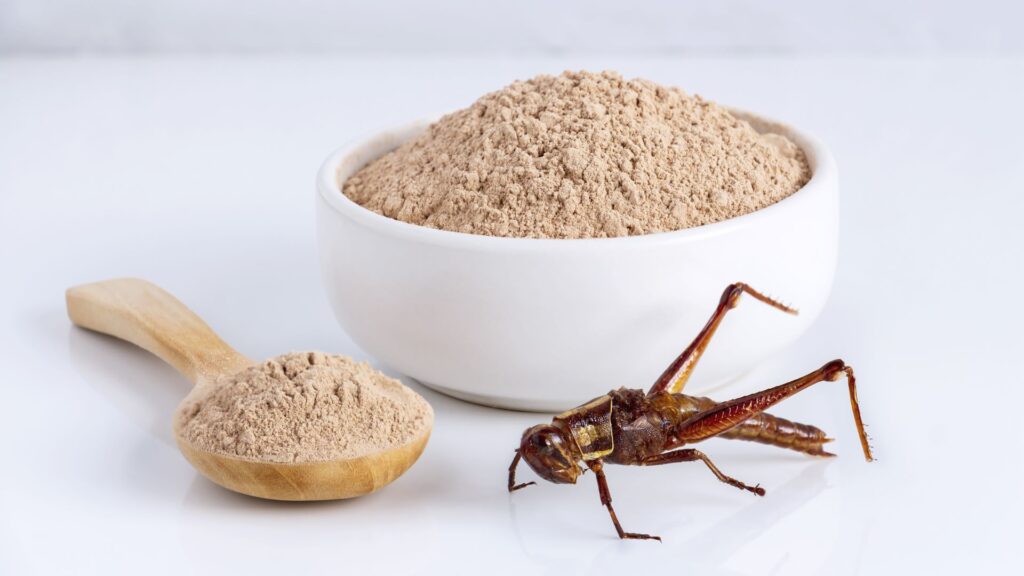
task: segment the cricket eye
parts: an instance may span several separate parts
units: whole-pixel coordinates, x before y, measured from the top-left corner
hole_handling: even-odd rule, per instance
[[[560,452],[560,439],[556,432],[546,430],[536,435],[539,443],[538,449],[539,448],[544,451],[552,454],[556,454]]]

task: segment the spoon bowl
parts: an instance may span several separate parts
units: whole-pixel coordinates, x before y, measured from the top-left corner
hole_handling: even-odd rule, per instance
[[[77,286],[67,290],[66,296],[68,315],[75,325],[126,340],[155,354],[193,382],[194,387],[177,409],[174,418],[174,435],[180,451],[199,472],[215,483],[236,492],[267,499],[294,501],[343,499],[356,497],[376,491],[402,475],[420,456],[429,438],[433,420],[429,421],[421,433],[402,444],[358,457],[299,463],[264,462],[205,450],[192,445],[183,434],[184,409],[210,392],[222,376],[230,376],[254,364],[252,360],[237,352],[222,340],[195,314],[166,291],[144,280],[124,278]]]

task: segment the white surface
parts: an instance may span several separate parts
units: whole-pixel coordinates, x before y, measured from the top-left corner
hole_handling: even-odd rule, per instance
[[[421,383],[463,399],[503,408],[559,412],[594,396],[594,391],[622,387],[647,389],[703,327],[726,286],[740,280],[790,303],[799,302],[800,314],[792,317],[755,302],[741,326],[727,325],[715,334],[716,346],[700,359],[702,378],[712,386],[734,380],[798,339],[819,315],[829,296],[837,260],[838,186],[835,162],[825,145],[802,132],[763,120],[760,129],[786,134],[804,149],[814,175],[797,193],[763,210],[698,228],[636,237],[570,240],[501,238],[455,233],[402,223],[366,210],[340,193],[338,185],[367,163],[423,132],[425,124],[418,122],[360,138],[328,157],[317,177],[318,242],[327,294],[341,326],[356,344],[376,358]]]
[[[830,52],[940,54],[1020,52],[1024,47],[1024,35],[1020,34],[1024,5],[1008,0],[851,1],[789,0],[634,0],[626,3],[619,0],[529,0],[489,4],[485,10],[475,0],[379,0],[372,2],[333,0],[151,0],[144,2],[113,0],[0,0],[0,51],[213,52],[336,51],[361,54],[504,53],[564,54],[569,53],[715,53],[748,54],[766,51],[815,54]]]
[[[11,60],[0,62],[0,360],[4,366],[0,498],[0,573],[271,573],[311,571],[365,573],[584,573],[762,574],[1019,573],[1024,439],[1018,420],[1024,395],[1020,373],[1022,199],[1024,65],[1018,61],[712,60],[615,61],[220,60],[65,61]],[[421,389],[438,411],[435,433],[420,462],[391,487],[357,501],[303,505],[264,502],[228,493],[197,476],[172,446],[169,418],[187,386],[171,369],[132,347],[70,328],[63,312],[62,290],[75,283],[128,273],[149,278],[178,295],[242,352],[255,357],[314,348],[366,357],[337,329],[320,284],[315,252],[311,185],[321,158],[352,135],[468,103],[474,96],[522,75],[587,64],[675,83],[723,102],[789,120],[828,141],[840,165],[843,228],[837,284],[822,317],[804,338],[732,389],[737,394],[793,377],[840,355],[858,369],[861,402],[880,461],[869,466],[860,458],[843,386],[823,384],[779,406],[775,413],[815,423],[837,437],[835,461],[817,461],[758,445],[712,441],[703,446],[725,472],[767,488],[764,500],[725,487],[699,465],[607,471],[617,508],[627,529],[661,534],[666,543],[617,542],[589,475],[576,487],[541,485],[507,496],[505,471],[520,432],[539,416],[476,407]],[[738,309],[727,322],[742,327],[745,312]]]

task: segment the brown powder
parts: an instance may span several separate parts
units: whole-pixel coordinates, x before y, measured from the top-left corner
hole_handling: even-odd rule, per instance
[[[359,204],[388,217],[428,227],[493,236],[557,238],[615,237],[669,231],[712,223],[761,209],[792,194],[806,183],[811,175],[804,153],[783,135],[760,132],[719,105],[645,80],[626,81],[616,73],[566,72],[559,76],[538,76],[484,96],[468,108],[445,116],[419,136],[364,167],[344,183],[343,193]]]
[[[283,355],[219,380],[204,397],[183,409],[179,424],[185,438],[196,448],[260,461],[279,462],[309,462],[356,457],[404,444],[426,432],[432,424],[433,411],[424,399],[400,383],[365,364],[346,357],[310,352]]]

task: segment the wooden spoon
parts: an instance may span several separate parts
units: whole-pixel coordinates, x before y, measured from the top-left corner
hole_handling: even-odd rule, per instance
[[[253,361],[234,350],[218,337],[200,318],[167,292],[147,281],[125,278],[77,286],[66,291],[68,314],[73,323],[84,328],[111,335],[146,349],[174,367],[195,385],[177,410],[174,420],[174,433],[180,451],[199,472],[217,484],[240,493],[275,500],[325,500],[357,497],[374,491],[395,480],[417,460],[429,438],[432,420],[421,435],[404,444],[376,453],[353,458],[292,464],[253,461],[200,449],[190,444],[182,432],[182,410],[189,401],[207,393],[220,376],[234,374],[252,365]]]

